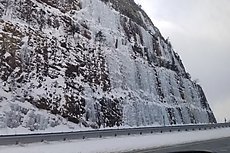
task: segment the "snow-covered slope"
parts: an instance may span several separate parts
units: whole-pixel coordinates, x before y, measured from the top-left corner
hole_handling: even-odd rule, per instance
[[[215,118],[208,104],[201,87],[191,80],[182,63],[178,54],[174,52],[169,41],[164,39],[148,17],[132,0],[125,1],[121,0],[29,0],[0,0],[0,109],[0,128],[9,128],[24,127],[31,130],[41,129],[66,123],[66,120],[91,128],[122,126],[141,126],[171,124],[182,124],[216,122]]]

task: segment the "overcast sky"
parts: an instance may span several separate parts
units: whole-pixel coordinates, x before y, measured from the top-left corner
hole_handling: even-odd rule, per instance
[[[135,0],[137,3],[142,5],[142,7],[150,17],[155,25],[159,28],[162,34],[166,39],[168,36],[175,51],[179,53],[187,71],[191,74],[193,80],[198,79],[205,93],[210,105],[213,110],[215,115],[219,122],[223,122],[225,117],[230,121],[230,0]]]

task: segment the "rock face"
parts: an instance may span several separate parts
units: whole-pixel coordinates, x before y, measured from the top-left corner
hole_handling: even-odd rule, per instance
[[[169,41],[164,39],[158,30],[145,13],[133,0],[5,0],[0,0],[0,7],[0,127],[7,127],[14,128],[22,126],[31,129],[41,129],[59,124],[59,118],[64,118],[69,121],[89,127],[139,126],[201,123],[210,123],[217,122],[208,104],[201,87],[190,79],[190,75],[186,72],[179,55],[175,53]],[[42,109],[46,112],[41,113]]]

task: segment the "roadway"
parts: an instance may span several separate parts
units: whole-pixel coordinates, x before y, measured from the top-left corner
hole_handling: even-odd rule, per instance
[[[187,151],[209,151],[215,153],[230,153],[230,137],[226,137],[228,138],[223,138],[219,139],[204,141],[191,143],[185,144],[183,144],[172,146],[158,148],[148,149],[146,150],[132,151],[132,153],[168,153],[172,152]]]

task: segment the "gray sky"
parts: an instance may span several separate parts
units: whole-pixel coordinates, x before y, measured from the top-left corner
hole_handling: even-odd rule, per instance
[[[168,36],[175,51],[179,53],[187,71],[191,74],[193,80],[198,79],[202,87],[218,121],[222,123],[225,117],[230,121],[230,68],[227,66],[230,66],[230,0],[135,0],[137,3],[142,5],[142,7],[150,17],[155,25],[159,28],[162,34],[166,39]]]

